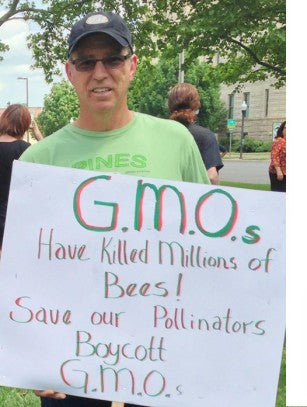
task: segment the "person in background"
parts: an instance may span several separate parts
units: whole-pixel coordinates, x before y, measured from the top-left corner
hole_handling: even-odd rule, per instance
[[[29,130],[31,123],[31,116],[29,110],[24,106],[20,104],[12,104],[6,108],[0,118],[0,251],[1,253],[6,214],[13,161],[19,158],[24,151],[31,145],[29,143],[23,140],[24,133]],[[33,130],[36,140],[41,140],[42,136],[35,122]]]
[[[219,184],[219,170],[223,167],[219,147],[214,133],[210,130],[201,126],[197,122],[197,116],[201,105],[199,93],[194,85],[187,83],[179,83],[169,91],[168,105],[171,119],[179,122],[186,126],[193,136],[197,144],[208,173],[210,180],[212,184]]]
[[[227,154],[227,150],[226,147],[220,144],[218,145],[221,158],[222,158]]]
[[[130,31],[120,15],[110,12],[101,11],[88,14],[72,26],[68,42],[68,59],[66,65],[66,71],[68,78],[76,90],[80,106],[79,118],[26,150],[20,158],[22,161],[106,172],[119,172],[123,174],[133,174],[139,176],[210,184],[209,179],[196,144],[187,129],[174,121],[157,118],[129,110],[127,102],[128,87],[134,76],[137,66],[137,57],[134,53]],[[42,407],[110,407],[112,402],[66,395],[53,389],[35,391],[40,398]],[[135,405],[125,404],[126,407]]]
[[[271,152],[271,160],[269,168],[269,174],[271,186],[271,191],[286,192],[286,120],[280,126],[278,130],[274,141],[273,142]]]

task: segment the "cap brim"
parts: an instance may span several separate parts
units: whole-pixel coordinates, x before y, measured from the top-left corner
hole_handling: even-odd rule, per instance
[[[76,38],[72,45],[70,47],[68,53],[68,57],[70,56],[78,42],[82,39],[90,35],[99,33],[106,34],[115,39],[118,43],[124,47],[129,47],[131,51],[132,52],[133,52],[132,47],[126,39],[112,32],[108,32],[110,31],[106,29],[104,30],[95,30],[81,34],[80,36]]]

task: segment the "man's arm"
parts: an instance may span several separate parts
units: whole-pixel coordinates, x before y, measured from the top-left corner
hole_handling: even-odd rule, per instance
[[[219,175],[217,170],[216,167],[212,167],[208,169],[207,170],[207,171],[209,178],[211,182],[211,184],[218,185],[219,183]]]
[[[43,139],[43,136],[36,122],[33,119],[33,123],[31,127],[32,130],[35,138],[38,142],[39,141]]]

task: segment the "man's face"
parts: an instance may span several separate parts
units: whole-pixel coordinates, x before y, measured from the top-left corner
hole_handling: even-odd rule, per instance
[[[135,74],[137,62],[137,57],[133,55],[118,65],[113,66],[107,62],[104,64],[99,61],[92,69],[80,71],[87,63],[89,58],[104,59],[113,56],[129,54],[129,48],[123,48],[113,39],[109,36],[104,34],[93,34],[81,40],[76,47],[66,65],[66,72],[69,79],[76,91],[80,102],[80,112],[87,111],[91,113],[108,112],[117,112],[126,107],[128,87]],[[84,61],[84,63],[78,64],[78,61]],[[77,60],[76,64],[71,63]]]

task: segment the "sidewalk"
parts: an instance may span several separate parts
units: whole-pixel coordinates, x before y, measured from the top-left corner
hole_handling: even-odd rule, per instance
[[[244,153],[243,151],[242,158],[241,160],[240,157],[240,153],[236,152],[231,152],[233,153],[228,153],[223,157],[223,161],[228,160],[238,160],[242,161],[251,160],[270,160],[270,152],[250,153]]]

